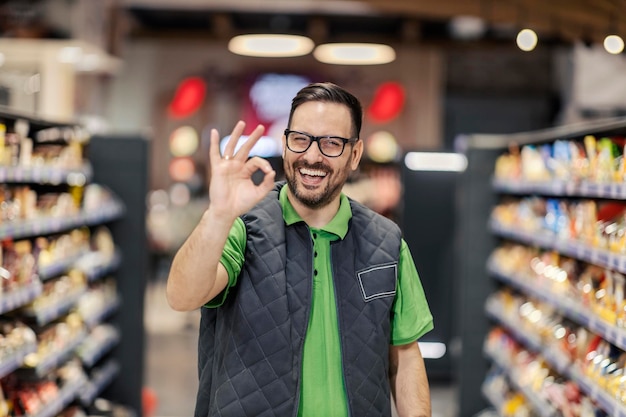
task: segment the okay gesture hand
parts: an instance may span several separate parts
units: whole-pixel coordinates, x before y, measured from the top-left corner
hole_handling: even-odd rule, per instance
[[[210,156],[210,175],[209,194],[211,207],[216,213],[233,219],[245,213],[267,195],[274,185],[275,172],[268,161],[259,157],[248,158],[250,151],[265,131],[263,125],[258,125],[241,146],[239,150],[235,153],[236,146],[244,130],[246,124],[241,120],[235,125],[222,157],[219,148],[220,136],[216,129],[211,129]],[[256,186],[251,177],[257,170],[261,170],[264,175],[262,182]]]

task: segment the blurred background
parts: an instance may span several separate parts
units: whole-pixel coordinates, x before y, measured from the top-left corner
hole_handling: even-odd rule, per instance
[[[626,60],[623,52],[626,3],[622,0],[418,0],[9,0],[0,2],[0,106],[9,115],[83,126],[96,141],[88,156],[94,160],[95,178],[105,181],[127,167],[128,182],[137,174],[143,181],[125,202],[130,218],[142,224],[143,241],[123,257],[140,261],[134,272],[137,284],[122,299],[140,311],[140,326],[121,339],[133,341],[136,369],[123,368],[114,382],[134,372],[139,375],[133,405],[138,414],[166,417],[191,415],[195,399],[198,312],[184,314],[171,311],[164,300],[164,286],[172,257],[207,207],[209,130],[216,127],[225,138],[240,118],[251,128],[262,122],[267,134],[253,150],[281,172],[281,141],[293,94],[308,83],[328,80],[346,88],[360,98],[366,110],[362,134],[366,149],[362,166],[345,187],[345,193],[400,223],[415,259],[435,318],[435,329],[421,341],[433,390],[433,416],[468,416],[492,409],[477,387],[467,388],[458,363],[474,362],[463,355],[463,307],[469,296],[459,283],[461,228],[464,209],[460,182],[468,167],[466,135],[482,134],[498,136],[587,123],[626,116]],[[105,150],[96,144],[121,138],[142,143],[136,156],[122,147]],[[479,180],[488,186],[494,159],[486,161]],[[484,378],[484,359],[479,349],[476,358],[478,379]],[[486,276],[473,277],[482,289]],[[476,259],[484,268],[485,259],[477,254]]]

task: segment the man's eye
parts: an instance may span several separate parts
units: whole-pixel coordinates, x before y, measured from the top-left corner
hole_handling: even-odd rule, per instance
[[[304,136],[300,135],[302,136],[297,136],[293,137],[293,141],[296,142],[305,143],[309,141],[309,138],[306,136]]]
[[[342,142],[340,140],[331,138],[327,138],[325,139],[324,140],[324,146],[331,148],[341,147],[342,146]]]

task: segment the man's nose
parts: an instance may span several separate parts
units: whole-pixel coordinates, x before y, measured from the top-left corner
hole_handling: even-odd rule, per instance
[[[324,156],[321,151],[321,145],[319,140],[314,140],[309,147],[305,153],[305,156],[311,156],[309,157],[314,158],[317,160],[321,160]]]

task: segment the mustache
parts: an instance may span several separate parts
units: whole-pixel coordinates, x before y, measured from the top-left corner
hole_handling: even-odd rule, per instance
[[[319,170],[328,172],[332,172],[332,169],[328,166],[320,162],[318,163],[313,164],[309,164],[304,161],[296,161],[293,165],[294,169],[304,168],[314,170]]]

